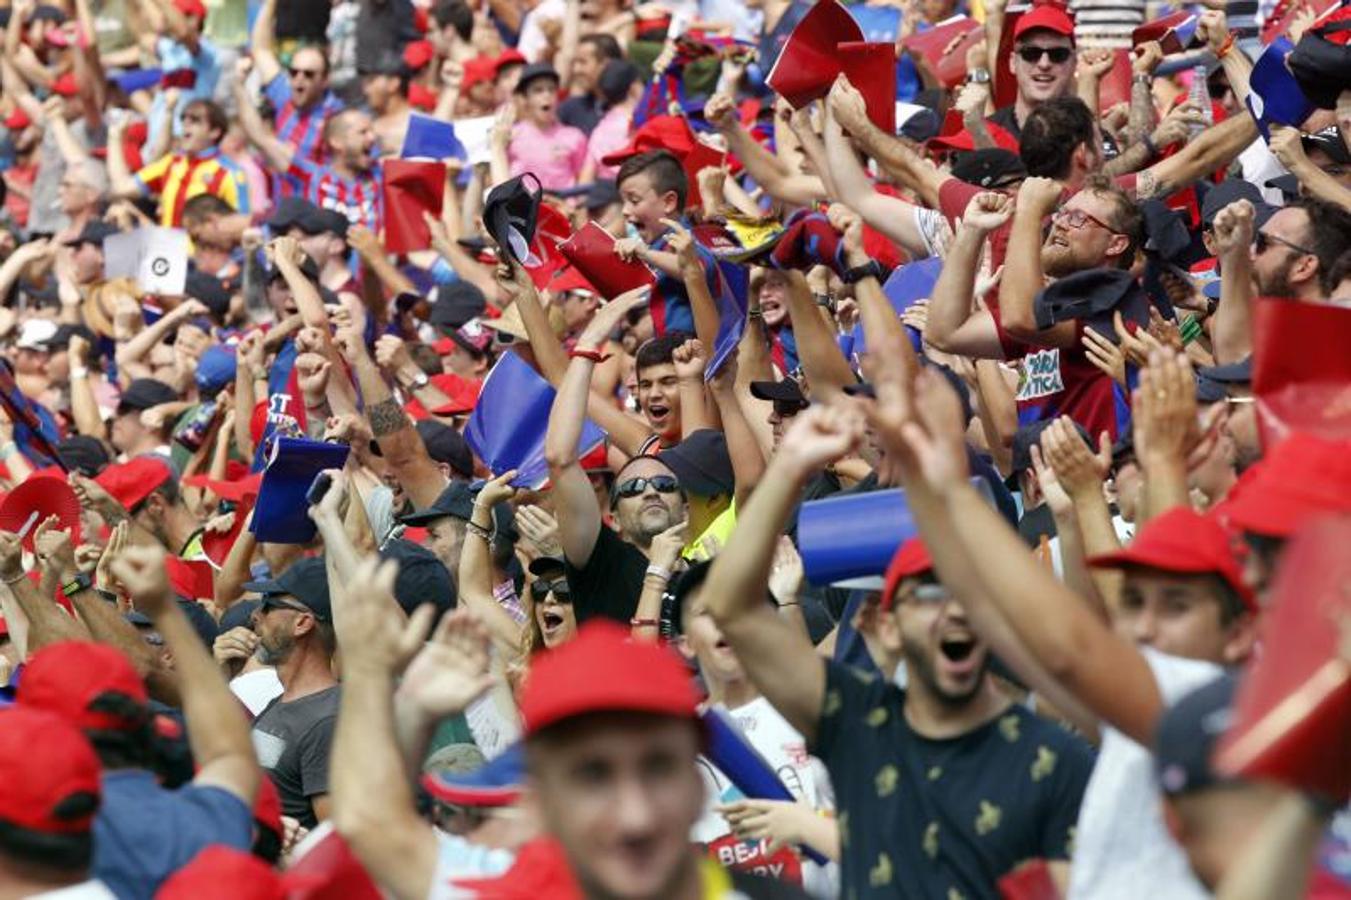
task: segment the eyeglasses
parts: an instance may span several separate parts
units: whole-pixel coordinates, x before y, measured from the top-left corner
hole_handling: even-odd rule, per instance
[[[678,489],[678,482],[675,477],[667,475],[658,475],[648,478],[639,477],[626,480],[618,485],[616,489],[616,496],[621,499],[635,497],[644,493],[649,485],[659,493],[675,493]]]
[[[1069,209],[1063,208],[1052,214],[1052,220],[1065,224],[1068,228],[1078,230],[1090,221],[1112,234],[1120,234],[1121,232],[1089,213],[1081,209]]]
[[[530,587],[532,599],[536,602],[542,602],[551,591],[554,595],[556,600],[563,603],[571,602],[570,587],[566,579],[561,577],[553,580],[538,579],[533,582]]]
[[[302,69],[293,67],[289,69],[289,73],[292,78],[295,78],[303,76],[307,78],[317,80],[322,74],[321,70]]]
[[[1048,47],[1033,45],[1025,45],[1017,49],[1018,56],[1025,62],[1031,64],[1037,64],[1043,55],[1047,56],[1052,64],[1058,65],[1067,62],[1073,53],[1072,48],[1066,47]]]
[[[911,600],[924,605],[936,605],[945,602],[951,595],[948,589],[940,584],[919,584],[904,599]]]
[[[1271,246],[1272,242],[1280,244],[1301,254],[1316,255],[1313,251],[1275,235],[1262,231],[1257,231],[1254,236],[1253,245],[1256,255],[1261,255]]]

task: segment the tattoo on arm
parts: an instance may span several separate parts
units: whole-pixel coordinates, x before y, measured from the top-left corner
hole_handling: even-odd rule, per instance
[[[373,405],[368,409],[367,414],[371,426],[373,437],[378,438],[394,433],[408,426],[408,420],[402,407],[396,399],[390,398]]]
[[[1152,171],[1148,169],[1138,174],[1136,184],[1136,196],[1138,200],[1145,200],[1160,196],[1166,196],[1174,191],[1173,187],[1166,181],[1159,179]]]

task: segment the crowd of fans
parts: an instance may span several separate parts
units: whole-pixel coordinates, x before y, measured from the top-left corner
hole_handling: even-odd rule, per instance
[[[1305,619],[1329,647],[1321,697],[1351,697],[1351,614],[1343,580],[1322,593],[1284,586],[1343,565],[1287,566],[1297,547],[1351,515],[1351,368],[1351,7],[1332,2],[1082,0],[1019,7],[1000,0],[78,0],[0,0],[0,857],[0,898],[933,898],[1351,898],[1351,703],[1326,712],[1292,693],[1264,737],[1303,733],[1318,749],[1284,774],[1236,769],[1217,756],[1286,636],[1272,622]]]

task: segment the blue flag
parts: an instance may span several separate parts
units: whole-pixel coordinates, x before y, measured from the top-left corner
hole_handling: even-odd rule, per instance
[[[24,395],[15,382],[11,368],[7,362],[0,360],[0,403],[13,425],[13,436],[16,446],[36,467],[43,468],[54,464],[66,468],[59,458],[55,446],[60,439],[59,429],[53,416],[44,406]]]
[[[469,446],[494,474],[516,469],[518,474],[511,484],[518,487],[537,488],[548,478],[548,468],[544,456],[544,446],[549,416],[556,393],[553,387],[515,353],[507,352],[500,358],[484,381],[478,400],[466,426],[464,436]],[[607,435],[588,419],[584,424],[578,450],[579,457],[598,446]]]
[[[727,358],[736,351],[745,329],[748,306],[749,274],[746,268],[731,262],[717,261],[707,274],[710,290],[718,307],[719,317],[719,330],[705,373],[705,381],[710,380],[717,375]]]
[[[350,448],[344,444],[310,440],[306,438],[278,437],[275,441],[264,472],[250,528],[259,542],[301,544],[312,540],[317,530],[308,513],[307,493],[319,473],[327,469],[341,469],[345,464]]]
[[[1306,96],[1286,64],[1286,58],[1294,48],[1288,39],[1281,37],[1271,43],[1254,64],[1250,77],[1250,93],[1246,102],[1264,138],[1269,140],[1271,124],[1281,124],[1298,128],[1317,108]]]
[[[942,268],[942,257],[933,256],[901,266],[894,270],[883,286],[884,293],[898,316],[917,301],[930,297]],[[854,357],[866,352],[865,336],[861,322],[853,330],[850,352]],[[922,335],[914,328],[906,325],[906,331],[916,352],[921,352]]]
[[[415,112],[410,115],[403,145],[399,155],[403,159],[426,158],[441,160],[451,157],[463,160],[468,158],[467,150],[456,135],[453,123]]]

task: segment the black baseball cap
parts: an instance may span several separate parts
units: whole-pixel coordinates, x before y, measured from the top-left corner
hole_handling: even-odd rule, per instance
[[[84,243],[93,243],[101,246],[106,237],[119,233],[119,229],[111,223],[95,219],[87,222],[77,236],[66,241],[65,246],[74,247]]]
[[[400,522],[405,525],[416,527],[423,527],[441,518],[452,517],[467,521],[472,517],[474,501],[472,491],[467,481],[452,480],[430,507],[400,517]]]
[[[329,587],[324,557],[312,557],[299,560],[283,572],[279,577],[265,581],[247,582],[242,586],[244,590],[262,594],[261,606],[266,609],[269,598],[290,597],[311,611],[318,620],[330,623],[332,619]]]
[[[1266,205],[1257,186],[1241,178],[1230,178],[1212,186],[1207,190],[1201,204],[1201,220],[1204,227],[1211,227],[1216,216],[1221,209],[1239,200],[1247,199],[1256,208]]]
[[[288,196],[280,199],[275,206],[271,215],[265,220],[265,224],[275,232],[283,233],[298,223],[301,216],[308,210],[318,209],[313,203],[299,196]]]
[[[1018,154],[1002,148],[983,148],[963,153],[954,162],[951,172],[952,176],[964,182],[983,188],[993,188],[1006,186],[1013,181],[1026,178],[1028,174],[1026,168]]]
[[[187,274],[185,285],[185,295],[205,304],[212,315],[223,318],[228,311],[231,294],[220,279],[195,269]]]
[[[1229,781],[1212,767],[1211,760],[1218,740],[1229,727],[1237,681],[1232,675],[1223,675],[1188,694],[1166,710],[1161,717],[1155,736],[1154,756],[1159,784],[1166,795],[1175,796],[1222,784]]]
[[[231,604],[221,616],[219,623],[219,630],[222,634],[240,626],[252,628],[252,616],[262,603],[258,600],[240,600]]]
[[[474,467],[472,453],[462,435],[453,428],[433,419],[424,419],[416,424],[416,429],[429,455],[434,461],[447,464],[458,474],[467,479],[472,478]]]
[[[560,76],[553,66],[547,63],[529,63],[522,70],[513,93],[524,94],[531,82],[543,78],[551,78],[555,81],[561,83]]]
[[[673,447],[658,452],[657,458],[675,474],[682,489],[692,495],[703,497],[730,495],[735,491],[735,478],[724,432],[716,429],[705,428],[694,431]]]
[[[180,399],[178,392],[164,382],[151,378],[138,378],[132,380],[119,399],[117,410],[119,414],[132,410],[145,410],[166,403],[175,402]]]
[[[750,383],[749,388],[751,395],[756,399],[778,403],[790,403],[805,407],[809,405],[809,401],[796,380],[789,376],[777,381],[756,381]]]
[[[430,323],[444,330],[453,330],[461,327],[469,321],[483,314],[486,308],[486,297],[478,287],[465,281],[458,281],[451,284],[438,287],[436,300],[433,304],[428,317]]]
[[[1306,154],[1316,150],[1324,153],[1335,163],[1343,165],[1351,164],[1351,154],[1345,142],[1337,125],[1333,124],[1313,133],[1302,135],[1301,142]]]
[[[437,608],[437,616],[454,609],[457,603],[456,589],[446,565],[430,550],[407,539],[397,538],[388,542],[380,549],[379,556],[385,560],[395,560],[399,565],[394,587],[394,595],[401,608],[409,614],[424,604],[431,603]]]
[[[529,573],[537,578],[544,577],[553,573],[566,571],[566,563],[563,557],[559,556],[544,555],[538,557],[531,561],[528,567]]]
[[[73,435],[62,440],[57,446],[57,454],[66,467],[88,477],[93,477],[102,471],[111,461],[111,456],[104,444],[95,437],[84,435]]]
[[[319,207],[309,204],[310,208],[303,211],[293,224],[308,235],[316,235],[326,233],[331,233],[344,239],[347,235],[350,223],[346,216],[334,210]]]

